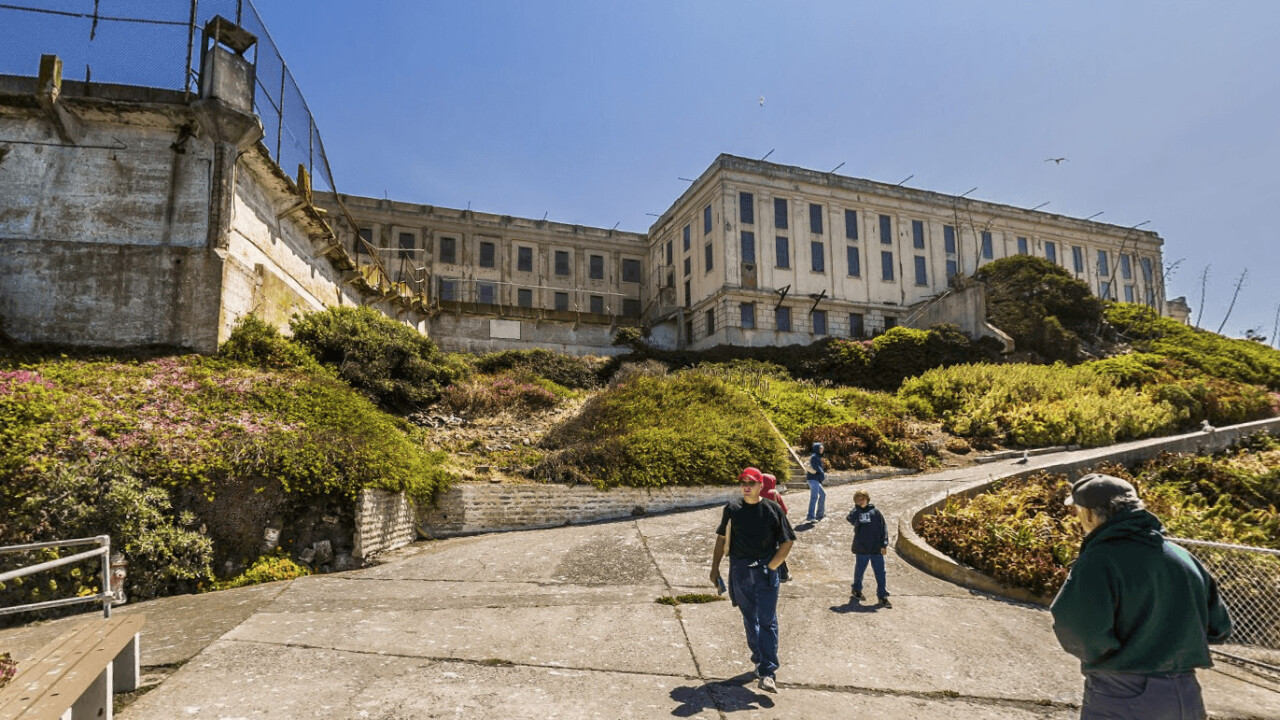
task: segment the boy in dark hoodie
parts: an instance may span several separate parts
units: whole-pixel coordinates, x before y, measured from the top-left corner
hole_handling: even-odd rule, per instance
[[[1130,482],[1111,476],[1091,473],[1075,483],[1066,502],[1086,533],[1078,557],[1051,607],[1055,634],[1064,649],[1080,659],[1085,681],[1081,718],[1163,718],[1185,720],[1205,718],[1205,709],[1194,669],[1211,667],[1208,643],[1225,641],[1233,627],[1213,576],[1184,548],[1165,540],[1160,521],[1146,509]]]
[[[805,522],[813,523],[822,520],[825,515],[825,502],[826,494],[823,485],[826,477],[824,464],[822,460],[823,444],[815,441],[812,445],[812,451],[809,462],[810,468],[805,475],[810,489],[810,499],[807,516]]]
[[[888,537],[887,525],[883,516],[870,502],[869,493],[859,489],[854,495],[855,506],[846,518],[854,527],[852,550],[856,557],[854,581],[852,587],[851,601],[859,601],[864,599],[862,588],[866,568],[869,563],[873,570],[877,585],[877,596],[882,607],[891,608],[886,582],[884,559],[887,552]]]

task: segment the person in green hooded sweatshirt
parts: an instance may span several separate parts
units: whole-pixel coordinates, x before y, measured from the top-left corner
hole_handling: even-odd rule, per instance
[[[1109,475],[1089,474],[1074,483],[1066,502],[1086,533],[1077,559],[1051,607],[1055,633],[1063,649],[1080,659],[1085,681],[1081,720],[1132,718],[1146,720],[1199,720],[1206,715],[1194,669],[1211,667],[1208,643],[1226,640],[1233,625],[1213,577],[1192,555],[1176,544],[1165,540],[1160,521],[1146,509],[1129,482]]]

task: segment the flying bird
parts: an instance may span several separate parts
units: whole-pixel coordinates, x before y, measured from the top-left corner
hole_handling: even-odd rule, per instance
[[[1065,157],[1058,157],[1056,158],[1048,158],[1043,162],[1052,162],[1058,165],[1065,161],[1069,161],[1069,159]]]
[[[764,96],[760,96],[758,101],[760,106],[763,106],[765,103],[765,98]]]

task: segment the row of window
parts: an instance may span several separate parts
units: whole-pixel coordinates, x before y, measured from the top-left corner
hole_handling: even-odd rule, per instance
[[[828,316],[827,310],[814,310],[809,313],[811,332],[816,335],[829,335]],[[774,325],[778,332],[793,332],[792,315],[792,308],[783,306],[774,309]],[[739,317],[740,327],[744,329],[756,329],[756,303],[739,303]],[[861,338],[867,336],[863,313],[849,313],[848,318],[849,337]],[[715,333],[716,327],[715,308],[705,310],[705,333],[707,337]],[[693,343],[692,321],[686,321],[686,343]],[[887,330],[896,326],[897,319],[893,317],[885,317],[883,330]]]
[[[438,262],[444,264],[458,264],[458,237],[442,236],[439,240]],[[495,268],[497,264],[497,243],[489,241],[480,241],[478,245],[478,266],[486,268]],[[570,276],[572,272],[572,251],[554,250],[553,255],[553,270],[556,276]],[[641,260],[623,258],[621,262],[622,282],[640,283],[642,278]],[[517,245],[516,270],[520,272],[533,272],[535,248],[528,246]],[[588,279],[605,279],[605,256],[600,254],[588,254]],[[412,233],[400,233],[398,258],[411,258],[416,244],[416,235]],[[364,228],[360,230],[361,238],[372,245],[372,229]],[[362,243],[356,242],[357,258],[364,251]]]
[[[498,284],[493,282],[475,281],[475,303],[494,305],[498,304]],[[463,281],[455,279],[440,278],[438,296],[441,301],[462,301],[461,292]],[[603,295],[588,295],[587,311],[598,314],[608,314],[612,309],[607,306]],[[639,317],[641,310],[640,300],[635,298],[622,298],[622,315],[628,317]],[[516,303],[518,307],[533,308],[534,290],[529,288],[516,288]],[[553,294],[553,309],[563,311],[570,311],[570,292],[556,290]],[[574,310],[580,309],[575,304]]]

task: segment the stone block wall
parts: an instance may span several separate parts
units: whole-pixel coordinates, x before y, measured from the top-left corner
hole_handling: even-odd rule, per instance
[[[403,494],[380,490],[365,490],[358,495],[356,503],[353,557],[362,561],[374,554],[406,546],[416,539],[415,524],[416,517],[412,502]]]
[[[437,538],[496,531],[541,528],[634,516],[685,508],[701,507],[725,502],[739,493],[735,486],[704,486],[643,489],[637,488],[618,488],[602,491],[588,485],[541,485],[469,484],[455,486],[442,494],[434,506],[420,509],[418,516],[420,532],[430,537]]]

